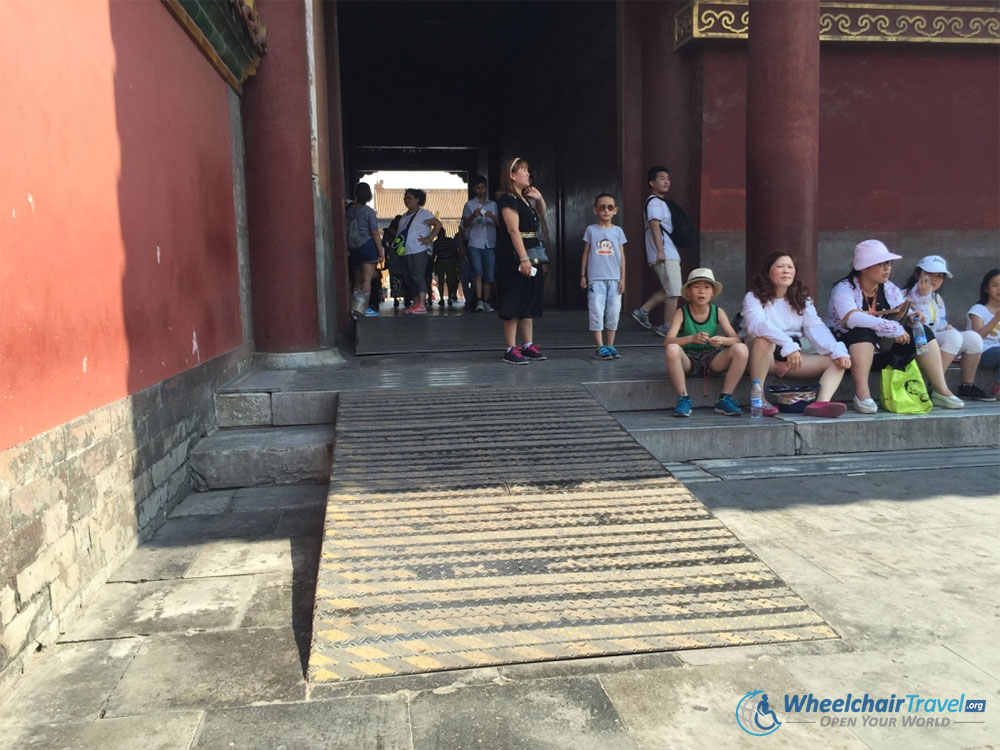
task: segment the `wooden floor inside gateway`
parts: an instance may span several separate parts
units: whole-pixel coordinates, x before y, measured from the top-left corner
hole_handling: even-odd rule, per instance
[[[838,634],[649,455],[581,385],[400,389],[342,392],[314,616],[310,680],[327,682],[468,667],[652,651],[830,638]],[[450,413],[475,411],[456,427]]]

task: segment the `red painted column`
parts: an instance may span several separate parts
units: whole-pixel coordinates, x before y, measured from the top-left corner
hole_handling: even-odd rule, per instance
[[[747,130],[747,200],[746,274],[748,282],[759,268],[764,256],[773,251],[784,249],[798,258],[798,274],[815,296],[817,275],[817,213],[819,153],[819,0],[749,0],[750,26],[748,51]]]
[[[247,200],[252,309],[256,350],[264,352],[310,351],[320,348],[317,278],[309,104],[309,90],[304,3],[263,0],[257,4],[268,28],[268,51],[256,75],[245,84],[242,105],[246,159]]]

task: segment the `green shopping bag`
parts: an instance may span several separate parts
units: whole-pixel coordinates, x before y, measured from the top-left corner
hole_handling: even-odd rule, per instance
[[[903,370],[892,367],[886,367],[881,371],[880,392],[881,401],[884,408],[894,413],[913,414],[922,414],[930,412],[933,407],[916,360],[910,360]]]

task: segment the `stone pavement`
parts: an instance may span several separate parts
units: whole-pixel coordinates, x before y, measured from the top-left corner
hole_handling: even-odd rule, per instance
[[[27,676],[0,708],[0,748],[300,748],[450,750],[673,748],[988,748],[1000,745],[1000,652],[995,647],[1000,598],[992,585],[999,577],[1000,467],[990,467],[819,475],[797,483],[786,478],[693,482],[690,489],[838,632],[841,639],[514,665],[311,686],[303,678],[324,488],[315,486],[202,493],[181,504],[154,540],[137,551],[59,644],[36,655]],[[782,711],[783,693],[811,692],[820,697],[917,693],[934,698],[975,697],[988,701],[981,723],[917,728],[837,727],[790,723],[797,718]],[[766,690],[785,725],[766,739],[752,738],[735,725],[736,703],[747,691]]]

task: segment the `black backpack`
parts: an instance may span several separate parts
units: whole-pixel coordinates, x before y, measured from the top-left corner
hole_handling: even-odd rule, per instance
[[[671,216],[672,231],[667,233],[676,248],[690,247],[694,240],[694,228],[690,218],[680,206],[672,200],[665,200]],[[644,205],[644,217],[647,211],[649,202],[657,196],[650,196]]]

